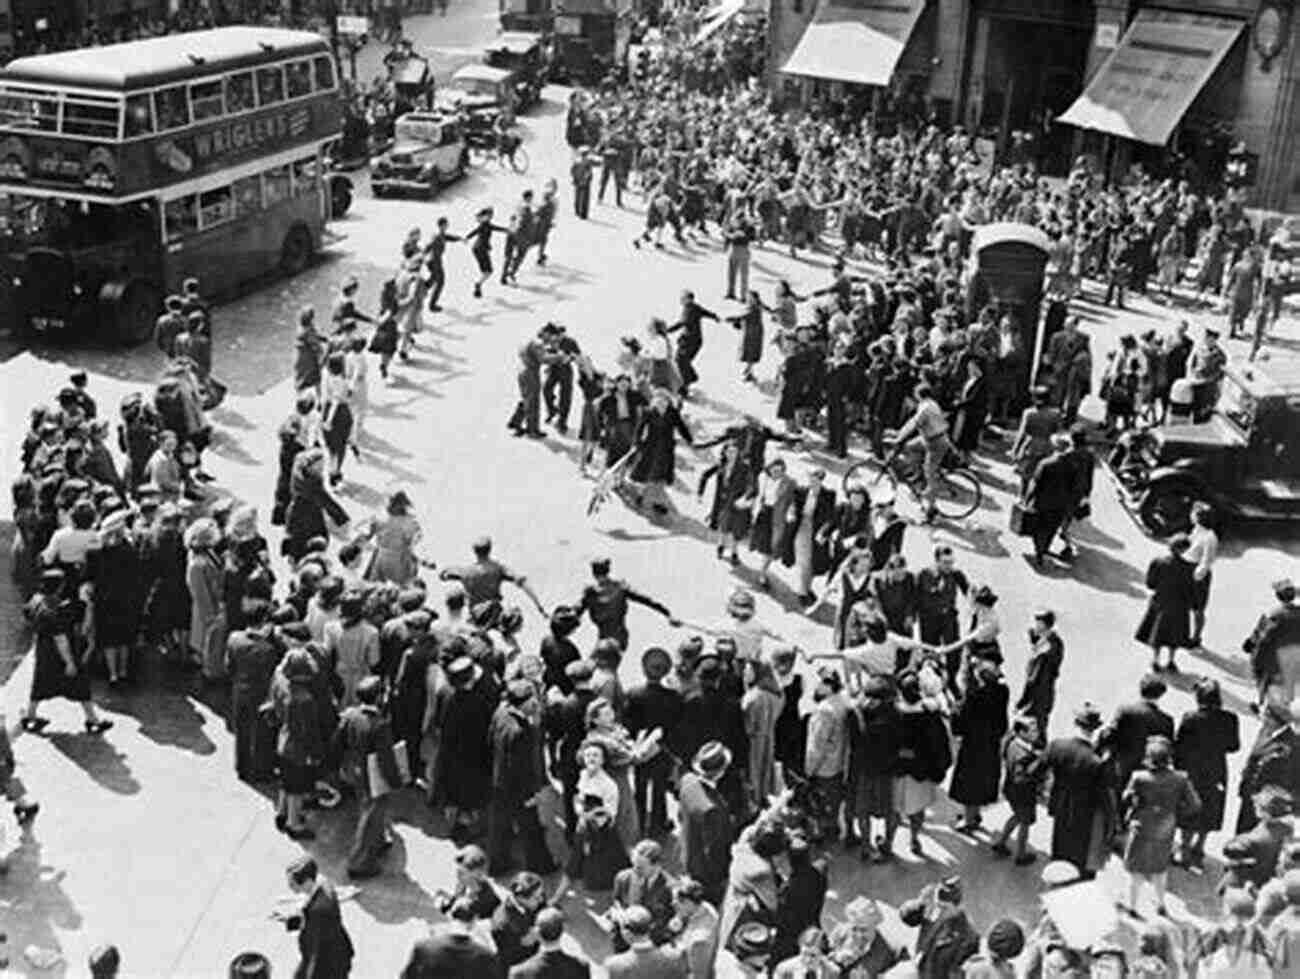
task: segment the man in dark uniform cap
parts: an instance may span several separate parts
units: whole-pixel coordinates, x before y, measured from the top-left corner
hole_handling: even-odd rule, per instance
[[[625,651],[628,647],[629,634],[625,623],[629,602],[640,604],[661,614],[675,627],[680,626],[680,620],[676,619],[665,605],[650,597],[633,590],[627,583],[610,577],[611,563],[608,558],[599,558],[591,561],[591,572],[595,580],[585,588],[576,606],[580,613],[587,612],[598,631],[599,638],[612,638],[619,641]]]
[[[643,654],[641,662],[645,683],[634,688],[627,695],[625,718],[629,733],[635,736],[659,729],[661,733],[661,743],[655,754],[634,768],[634,796],[642,838],[660,836],[670,829],[667,817],[666,799],[668,782],[674,760],[669,747],[682,715],[682,696],[679,691],[667,687],[663,682],[673,667],[669,652],[659,647],[651,647]]]

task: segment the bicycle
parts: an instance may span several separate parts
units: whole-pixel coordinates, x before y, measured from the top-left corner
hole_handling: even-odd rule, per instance
[[[470,141],[468,147],[470,163],[475,166],[484,166],[490,161],[495,161],[499,167],[508,163],[516,174],[525,174],[529,166],[529,155],[519,139],[515,138],[509,145],[509,152],[503,155],[500,141],[495,139]]]
[[[872,486],[883,485],[896,493],[900,484],[906,487],[914,501],[924,510],[926,506],[924,474],[920,466],[907,457],[901,446],[896,446],[882,463],[866,462],[855,463],[843,476],[842,491],[847,493],[851,487],[867,489]],[[944,519],[956,521],[966,518],[978,509],[982,501],[982,484],[974,471],[963,463],[951,463],[946,459],[940,468],[936,478],[935,510]],[[875,469],[879,470],[872,479],[871,472]]]

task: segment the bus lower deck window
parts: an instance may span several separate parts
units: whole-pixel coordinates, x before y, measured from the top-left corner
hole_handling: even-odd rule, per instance
[[[273,168],[265,171],[263,175],[264,189],[264,201],[266,206],[270,206],[285,200],[291,196],[292,188],[290,169],[287,165]]]
[[[242,217],[259,211],[262,205],[261,182],[259,175],[254,175],[236,181],[233,186],[234,204],[236,217]]]
[[[206,229],[230,220],[234,217],[232,188],[228,185],[202,193],[199,199],[199,208],[200,226]]]
[[[175,239],[196,231],[198,227],[196,200],[192,195],[166,202],[164,211],[166,235],[168,239]]]

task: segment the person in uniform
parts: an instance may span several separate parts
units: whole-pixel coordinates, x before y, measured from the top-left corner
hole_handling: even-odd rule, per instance
[[[539,599],[524,576],[516,573],[491,557],[492,541],[488,536],[481,536],[472,543],[474,562],[470,565],[446,567],[439,575],[442,581],[459,581],[465,592],[467,607],[472,608],[484,602],[495,601],[499,603],[502,598],[501,585],[507,581],[523,591],[544,616],[545,611]]]
[[[589,217],[591,194],[591,186],[593,179],[593,164],[589,146],[579,146],[570,173],[573,186],[574,211],[578,218],[585,220]]]
[[[424,247],[424,263],[429,276],[428,288],[429,294],[427,307],[430,313],[441,311],[439,300],[445,286],[446,278],[444,255],[447,243],[464,240],[459,236],[448,232],[448,218],[439,216],[436,223],[436,229]]]
[[[155,329],[155,341],[158,348],[169,359],[175,356],[175,340],[185,329],[185,318],[182,312],[184,302],[181,296],[173,294],[166,298],[163,312],[157,319]]]
[[[582,354],[579,343],[568,335],[564,326],[559,324],[548,324],[550,331],[550,350],[556,357],[547,364],[541,391],[546,408],[546,421],[555,423],[556,432],[562,435],[567,434],[569,413],[571,409],[574,381],[574,363]]]
[[[675,352],[675,360],[681,380],[681,386],[678,393],[682,399],[687,398],[690,386],[700,378],[692,363],[702,348],[702,322],[707,319],[719,321],[717,314],[696,302],[694,293],[688,290],[681,295],[681,314],[678,322],[668,328],[668,333],[681,332]]]
[[[543,366],[558,363],[562,358],[550,344],[554,335],[552,324],[546,324],[535,337],[529,339],[519,350],[519,367],[517,378],[520,397],[508,423],[508,428],[517,436],[536,438],[545,437],[540,428],[540,416],[542,389],[541,371]]]
[[[1297,591],[1294,582],[1287,577],[1274,582],[1272,588],[1278,604],[1260,617],[1250,635],[1243,641],[1242,648],[1249,656],[1258,691],[1258,701],[1254,708],[1257,712],[1264,704],[1266,691],[1282,674],[1278,653],[1283,647],[1300,645],[1300,605],[1296,604]]]
[[[611,638],[617,640],[625,651],[628,647],[629,636],[626,619],[629,603],[635,603],[654,610],[669,620],[670,625],[677,628],[681,624],[663,603],[632,589],[626,582],[610,577],[611,563],[609,558],[599,558],[592,561],[590,567],[594,581],[585,587],[579,600],[576,604],[579,614],[586,613],[597,628],[599,639]]]

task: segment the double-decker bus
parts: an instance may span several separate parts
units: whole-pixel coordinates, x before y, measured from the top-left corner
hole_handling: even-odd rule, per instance
[[[0,71],[0,297],[22,330],[91,332],[130,344],[149,338],[165,292],[175,292],[185,277],[200,277],[205,295],[223,296],[270,272],[298,273],[320,246],[331,203],[324,147],[340,134],[341,112],[337,69],[327,42],[317,34],[279,29],[230,27],[17,59]]]

